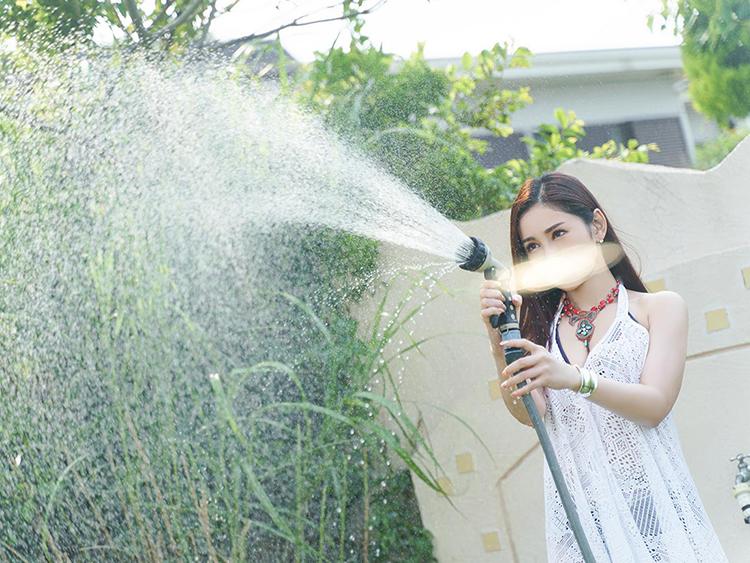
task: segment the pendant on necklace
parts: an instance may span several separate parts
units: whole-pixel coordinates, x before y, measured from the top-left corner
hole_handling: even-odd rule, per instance
[[[589,344],[595,327],[592,322],[599,312],[595,310],[594,311],[590,311],[580,317],[572,317],[571,319],[572,323],[577,321],[577,328],[575,333],[577,338],[582,341],[587,352],[589,351]]]
[[[576,331],[576,335],[578,339],[583,341],[584,345],[588,348],[588,343],[590,339],[593,332],[594,327],[587,318],[581,318]]]

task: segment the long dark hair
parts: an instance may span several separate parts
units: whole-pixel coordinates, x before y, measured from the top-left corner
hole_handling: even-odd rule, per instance
[[[511,208],[510,221],[510,241],[513,264],[518,264],[527,260],[528,256],[522,244],[519,229],[520,219],[534,204],[541,203],[579,217],[591,228],[594,210],[598,208],[603,212],[609,225],[603,241],[618,244],[622,250],[622,258],[609,268],[614,277],[620,280],[625,288],[643,292],[647,290],[624,250],[611,221],[589,189],[578,178],[559,172],[553,172],[534,178],[527,179],[521,187]],[[563,292],[560,288],[553,288],[545,291],[530,293],[519,292],[523,297],[520,315],[520,327],[523,337],[542,346],[549,346],[550,326]]]

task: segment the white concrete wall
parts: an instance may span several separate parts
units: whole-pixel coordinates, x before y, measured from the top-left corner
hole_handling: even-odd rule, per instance
[[[569,161],[560,170],[578,177],[596,194],[651,292],[665,288],[678,292],[688,301],[690,318],[688,355],[683,386],[674,410],[683,450],[699,492],[730,561],[750,561],[750,526],[744,524],[731,492],[736,466],[729,457],[750,450],[749,414],[750,394],[750,185],[750,139],[744,140],[722,164],[706,172],[665,167],[590,160]],[[479,317],[478,292],[482,276],[455,270],[441,278],[438,296],[412,324],[413,338],[435,337],[421,346],[423,355],[413,353],[397,371],[401,396],[413,421],[418,422],[444,469],[436,471],[458,510],[413,475],[424,524],[436,537],[436,555],[441,562],[546,562],[542,470],[544,461],[534,429],[519,424],[507,411],[499,395],[494,365],[489,353],[486,333]],[[464,232],[485,239],[502,262],[510,263],[508,209],[476,221],[458,224]],[[478,438],[453,416],[460,417],[476,431]],[[401,250],[389,249],[402,260],[409,257]],[[425,298],[417,289],[414,301]]]

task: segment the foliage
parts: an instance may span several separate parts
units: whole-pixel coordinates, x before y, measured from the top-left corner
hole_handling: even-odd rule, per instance
[[[0,446],[10,467],[0,485],[0,551],[6,558],[40,560],[162,561],[187,559],[248,561],[357,561],[390,560],[392,548],[400,560],[426,561],[431,559],[432,543],[415,516],[413,501],[390,465],[393,455],[436,492],[437,459],[406,414],[390,367],[399,356],[385,358],[382,351],[416,312],[402,299],[391,309],[384,300],[373,315],[371,336],[362,336],[345,308],[361,293],[376,256],[373,242],[324,230],[316,232],[285,230],[284,237],[237,232],[229,245],[205,246],[211,239],[167,215],[162,222],[141,221],[144,211],[132,197],[137,184],[121,176],[144,166],[132,151],[143,124],[110,136],[86,127],[106,91],[96,81],[80,86],[97,95],[75,97],[62,77],[58,89],[37,88],[31,105],[45,126],[25,116],[0,113],[0,278],[0,382],[8,400],[0,404]],[[265,248],[267,268],[260,269],[249,259]],[[102,113],[118,125],[124,114],[113,110]],[[411,517],[408,522],[389,515],[388,502],[398,514]],[[129,154],[124,172],[115,154]],[[383,381],[382,389],[367,388],[374,377]],[[410,538],[388,528],[413,529]],[[74,112],[64,103],[70,95],[76,102]]]
[[[378,538],[378,553],[373,555],[372,560],[396,561],[406,563],[437,563],[433,550],[433,535],[421,525],[421,515],[412,489],[411,473],[405,469],[396,473],[389,473],[387,488],[375,494],[372,502],[373,512],[373,532]]]
[[[741,141],[750,134],[750,129],[742,128],[724,131],[716,138],[701,144],[696,147],[696,168],[704,170],[714,167],[722,161],[736,146]]]
[[[269,29],[258,31],[227,42],[208,42],[210,28],[217,18],[230,12],[241,0],[222,2],[216,0],[0,0],[0,39],[5,35],[26,42],[31,42],[57,51],[80,43],[93,42],[94,28],[100,23],[105,24],[113,33],[115,42],[132,47],[137,46],[157,47],[173,53],[183,51],[192,46],[231,47],[250,41],[258,41],[278,34],[280,30],[290,27],[312,25],[331,20],[331,18],[316,20],[309,15],[295,18]],[[362,29],[362,16],[377,8],[381,1],[372,6],[365,6],[366,0],[341,0],[330,7],[341,7],[338,19],[349,21],[357,31]]]
[[[87,34],[92,34],[98,18],[104,14],[104,3],[97,0],[82,0],[70,2],[60,1],[45,2],[37,0],[0,0],[0,30],[19,39],[24,40],[40,32],[49,33],[56,33],[65,35],[84,30]]]
[[[584,122],[571,111],[565,112],[562,108],[556,108],[555,113],[557,124],[542,124],[534,137],[525,136],[523,140],[529,147],[530,157],[528,161],[516,159],[506,162],[499,171],[506,174],[508,182],[517,187],[524,179],[533,176],[537,176],[556,169],[565,161],[575,158],[601,158],[644,163],[648,163],[648,151],[659,151],[658,145],[651,143],[642,145],[635,139],[629,139],[625,145],[611,140],[597,147],[590,153],[579,148],[576,143],[585,135]]]
[[[741,118],[750,114],[750,98],[747,94],[750,89],[750,4],[745,0],[677,0],[676,4],[671,0],[662,0],[662,30],[671,20],[675,34],[681,33],[683,39],[681,48],[686,75],[689,80],[689,92],[695,106],[700,111],[725,126],[729,126],[733,119]],[[653,25],[653,15],[648,24]]]
[[[72,0],[0,0],[0,29],[21,41],[36,40],[51,47],[60,48],[66,37],[73,36],[74,42],[91,41],[96,26],[101,20],[129,40],[147,44],[163,38],[168,44],[183,43],[196,37],[207,29],[216,14],[215,2],[211,0],[184,0],[147,2],[140,0]]]
[[[653,143],[643,145],[632,139],[624,145],[610,141],[588,153],[576,146],[585,133],[582,120],[559,108],[555,112],[556,124],[542,124],[535,135],[523,137],[531,152],[529,160],[512,160],[488,170],[478,162],[476,156],[486,151],[487,142],[475,136],[479,129],[504,138],[513,133],[512,114],[533,102],[529,88],[506,89],[498,77],[504,69],[528,65],[529,50],[497,44],[474,57],[467,53],[462,57],[460,70],[453,65],[441,70],[431,67],[424,58],[422,45],[408,60],[400,61],[378,49],[353,41],[348,51],[338,48],[318,55],[288,88],[299,96],[303,102],[323,114],[328,124],[363,148],[390,171],[451,219],[469,220],[509,207],[519,186],[530,175],[553,170],[566,160],[583,157],[617,159],[632,162],[648,162],[648,150],[659,150]]]
[[[3,151],[3,165],[29,164],[26,177],[13,176],[12,195],[4,200],[1,275],[7,286],[2,298],[2,383],[10,398],[0,410],[0,444],[11,456],[11,468],[0,486],[0,545],[6,554],[32,560],[78,558],[99,553],[111,561],[156,561],[197,557],[209,560],[359,561],[369,550],[372,560],[430,560],[431,543],[415,519],[404,521],[388,513],[387,500],[405,518],[403,481],[391,492],[390,452],[400,456],[407,466],[437,491],[436,479],[428,466],[407,451],[405,444],[419,444],[423,456],[431,450],[405,415],[381,351],[406,321],[398,321],[380,330],[383,306],[376,312],[370,341],[356,336],[357,323],[320,305],[326,316],[318,316],[304,298],[314,293],[317,274],[289,279],[299,296],[276,290],[261,298],[273,306],[271,324],[247,327],[249,338],[231,339],[231,319],[252,319],[255,300],[242,298],[251,288],[236,279],[225,282],[242,286],[233,294],[217,275],[209,285],[218,296],[231,299],[233,315],[208,318],[200,302],[190,297],[206,285],[199,280],[211,271],[184,274],[156,233],[112,232],[111,236],[80,239],[80,228],[54,232],[60,223],[87,225],[92,208],[82,205],[80,186],[66,185],[61,199],[39,191],[48,168],[33,157]],[[383,393],[363,392],[372,377],[383,378]],[[40,319],[31,292],[38,291],[47,315]],[[401,302],[392,315],[396,319],[414,316]],[[397,424],[385,426],[375,418],[381,410]],[[62,340],[56,338],[65,325],[76,329]],[[317,262],[309,247],[304,249],[306,264]],[[54,250],[42,243],[57,240]],[[411,528],[413,537],[398,536]],[[66,270],[65,280],[53,275]]]

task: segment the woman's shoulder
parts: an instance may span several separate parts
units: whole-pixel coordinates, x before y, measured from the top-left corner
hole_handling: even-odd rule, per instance
[[[652,293],[638,291],[627,289],[631,312],[648,330],[655,318],[665,316],[670,317],[687,311],[687,304],[684,298],[677,292],[670,290],[663,290]]]

